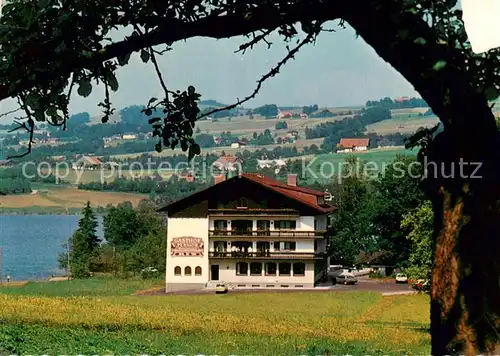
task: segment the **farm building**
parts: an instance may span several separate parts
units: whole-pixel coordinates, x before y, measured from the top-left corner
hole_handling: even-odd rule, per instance
[[[72,168],[75,170],[96,170],[101,168],[102,164],[102,163],[97,157],[89,156],[81,156],[81,157],[76,160],[76,161],[72,163]]]
[[[257,160],[257,168],[260,169],[270,168],[274,168],[275,172],[276,173],[277,173],[282,169],[287,167],[287,165],[285,161],[281,159],[276,159],[272,160]]]
[[[348,152],[365,151],[368,149],[369,143],[369,138],[342,138],[338,144],[337,143],[337,148],[338,148],[337,152]]]
[[[233,148],[238,148],[247,146],[247,142],[243,140],[239,140],[237,141],[233,143],[232,143],[230,147]]]
[[[241,159],[235,156],[229,155],[219,157],[212,165],[215,171],[224,172],[241,170],[241,166],[243,162]]]

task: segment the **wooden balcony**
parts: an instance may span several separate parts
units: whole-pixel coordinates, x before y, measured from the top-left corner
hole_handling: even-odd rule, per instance
[[[208,209],[208,215],[211,216],[239,217],[246,216],[250,217],[251,216],[282,217],[287,216],[287,217],[291,216],[295,217],[299,216],[298,210],[292,209],[266,209],[238,208],[233,209]]]
[[[247,230],[240,230],[236,229],[231,231],[220,229],[210,229],[209,232],[209,237],[220,237],[243,238],[253,237],[258,238],[273,238],[277,237],[282,238],[293,238],[308,239],[323,238],[327,231],[325,230],[304,231],[296,230],[258,230],[252,231],[251,229]]]
[[[272,252],[268,251],[246,252],[238,252],[224,251],[222,252],[209,252],[209,258],[218,259],[271,259],[275,260],[284,259],[305,259],[309,260],[322,259],[326,256],[324,253],[304,252],[292,251],[276,251]]]

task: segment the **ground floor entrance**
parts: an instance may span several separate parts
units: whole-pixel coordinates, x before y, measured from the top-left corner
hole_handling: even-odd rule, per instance
[[[219,280],[219,265],[211,265],[211,267],[210,280],[215,281]]]

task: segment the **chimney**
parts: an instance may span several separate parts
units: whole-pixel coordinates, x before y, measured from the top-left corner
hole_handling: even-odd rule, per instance
[[[224,174],[218,174],[220,175],[216,175],[212,178],[214,179],[214,184],[217,184],[222,182],[225,181],[226,178]]]
[[[287,177],[287,184],[291,186],[297,186],[297,174],[288,174]]]

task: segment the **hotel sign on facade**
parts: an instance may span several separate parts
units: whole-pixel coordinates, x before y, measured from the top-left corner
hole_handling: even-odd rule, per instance
[[[177,237],[172,239],[171,246],[171,256],[204,256],[204,242],[202,238],[192,237]]]

